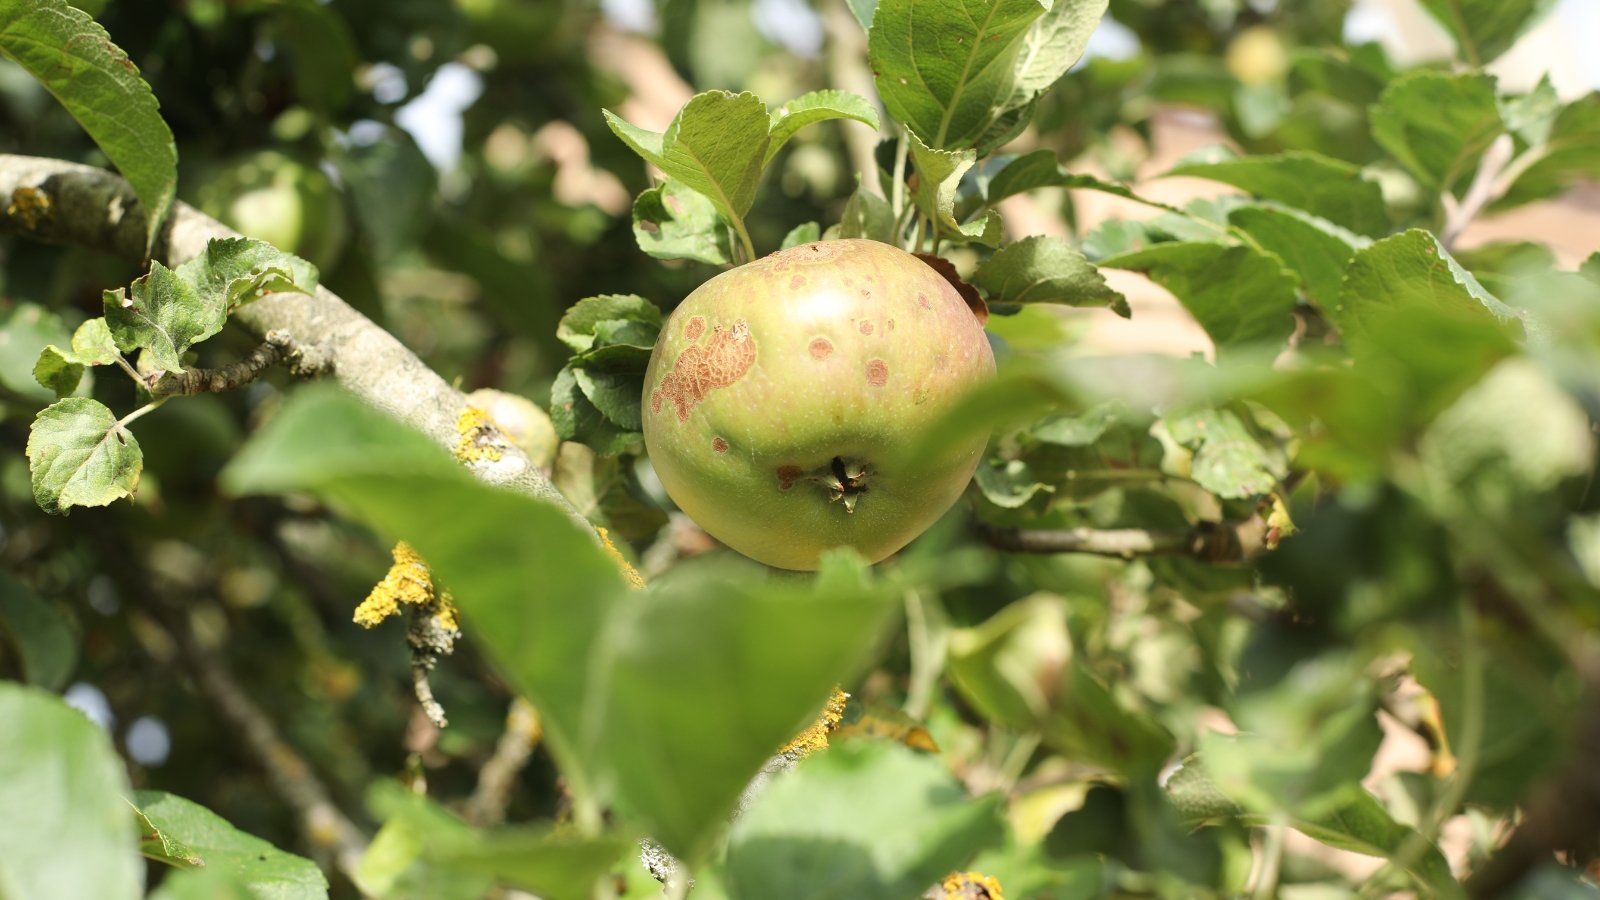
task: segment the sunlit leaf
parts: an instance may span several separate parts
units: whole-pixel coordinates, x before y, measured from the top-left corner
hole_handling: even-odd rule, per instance
[[[810,92],[786,102],[771,111],[770,138],[761,164],[765,167],[778,151],[799,129],[811,124],[832,119],[849,119],[865,124],[875,130],[879,128],[878,112],[867,99],[847,91],[829,89]]]
[[[236,829],[224,819],[204,807],[183,798],[160,791],[135,791],[130,798],[137,811],[157,832],[157,836],[143,835],[146,848],[181,848],[176,856],[155,856],[163,861],[179,865],[200,867],[225,873],[248,890],[249,896],[280,898],[284,900],[314,900],[328,897],[328,884],[320,869],[310,860],[279,850],[268,842]]]
[[[1047,303],[1075,306],[1108,306],[1126,318],[1129,314],[1126,298],[1119,292],[1109,287],[1098,270],[1064,239],[1037,235],[1003,246],[973,274],[973,284],[985,292],[991,305]]]
[[[74,506],[104,506],[136,491],[144,460],[137,440],[119,422],[107,406],[88,398],[65,398],[41,411],[34,420],[27,444],[34,496],[41,508],[50,513],[62,513]]]
[[[162,117],[156,98],[125,51],[112,42],[106,30],[87,14],[63,0],[0,0],[0,55],[15,61],[41,82],[67,109],[128,181],[138,196],[146,229],[146,247],[151,246],[175,195],[177,155],[172,133]]]

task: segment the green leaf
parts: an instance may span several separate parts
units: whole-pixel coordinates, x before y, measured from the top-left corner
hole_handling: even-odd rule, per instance
[[[1557,118],[1565,107],[1547,73],[1533,89],[1525,94],[1501,97],[1502,116],[1508,130],[1523,144],[1533,147],[1545,144],[1549,139],[1551,130]]]
[[[1184,214],[1179,208],[1143,198],[1123,184],[1101,180],[1093,176],[1069,173],[1059,163],[1053,150],[1041,149],[1020,156],[1012,160],[991,178],[985,196],[987,204],[992,206],[1007,197],[1044,187],[1057,187],[1092,190],[1117,196],[1172,213]]]
[[[1491,210],[1501,210],[1557,195],[1584,179],[1600,179],[1600,155],[1592,150],[1600,140],[1600,93],[1591,93],[1562,109],[1553,122],[1547,139],[1543,146],[1532,149],[1535,161],[1517,177],[1504,195],[1491,205]]]
[[[309,262],[279,250],[266,242],[244,238],[210,240],[203,253],[179,267],[175,273],[191,285],[212,304],[219,296],[228,311],[272,292],[314,293],[320,277],[317,268]]]
[[[888,201],[858,185],[847,201],[842,213],[839,225],[839,238],[864,238],[886,243],[894,243],[895,216]]]
[[[150,900],[264,900],[261,896],[255,893],[231,874],[207,869],[187,869],[169,873],[162,881],[158,888],[149,895]]]
[[[803,244],[818,241],[821,237],[820,225],[816,222],[808,222],[797,226],[789,231],[782,241],[780,249],[786,249]]]
[[[781,147],[800,129],[813,123],[833,119],[849,119],[863,123],[876,130],[880,128],[877,111],[867,99],[847,91],[830,89],[810,92],[787,102],[770,112],[769,140],[762,163],[763,168],[768,165]]]
[[[1230,154],[1204,161],[1181,162],[1165,175],[1198,177],[1231,185],[1259,197],[1280,202],[1364,235],[1386,234],[1389,229],[1389,218],[1380,187],[1363,177],[1360,168],[1345,162],[1307,151],[1293,151],[1277,155],[1238,157]]]
[[[1052,492],[1051,486],[1039,479],[1024,460],[983,460],[974,472],[974,481],[987,501],[1004,509],[1016,509],[1024,506],[1039,494]]]
[[[568,829],[533,826],[482,829],[470,827],[424,797],[397,789],[380,792],[382,806],[387,808],[386,821],[361,861],[356,878],[365,893],[386,898],[426,900],[457,898],[476,900],[488,893],[493,883],[536,893],[547,900],[588,900],[596,882],[616,864],[633,842],[619,837],[586,838]]]
[[[983,291],[991,305],[1047,303],[1075,306],[1108,306],[1126,319],[1130,314],[1126,299],[1121,293],[1109,287],[1098,270],[1063,238],[1035,235],[1002,247],[973,274],[973,284]]]
[[[224,873],[248,890],[248,896],[278,900],[311,900],[328,897],[328,883],[319,868],[310,860],[279,850],[268,842],[238,830],[224,819],[199,804],[162,791],[135,791],[130,799],[136,809],[156,830],[156,841],[170,840],[187,855],[180,858],[155,858]],[[146,847],[151,846],[150,836],[146,835]]]
[[[552,477],[553,483],[576,509],[594,524],[607,527],[614,536],[626,541],[643,540],[656,534],[668,521],[667,513],[644,497],[631,473],[631,458],[601,457],[591,448],[579,442],[569,441],[560,445]]]
[[[636,243],[647,255],[662,259],[690,259],[715,265],[728,266],[734,261],[735,235],[709,199],[669,178],[659,186],[640,193],[633,206],[633,227]]]
[[[1228,410],[1209,409],[1187,415],[1163,420],[1166,431],[1174,441],[1193,452],[1186,475],[1207,490],[1225,499],[1245,498],[1264,494],[1274,489],[1285,472],[1284,460],[1280,456],[1269,452],[1236,414]]]
[[[1018,69],[1032,25],[1049,7],[1038,0],[959,0],[949,3],[920,3],[915,0],[880,0],[869,35],[869,56],[878,92],[891,116],[908,127],[928,148],[971,148],[1010,107],[1009,102],[1018,90]]]
[[[1354,351],[1359,352],[1374,341],[1384,343],[1381,332],[1392,317],[1419,308],[1468,322],[1483,323],[1486,327],[1509,326],[1520,318],[1518,313],[1490,294],[1449,254],[1431,233],[1415,229],[1378,242],[1357,253],[1348,270],[1339,303],[1324,310]]]
[[[345,107],[355,87],[353,74],[361,64],[360,52],[344,18],[333,9],[314,0],[259,0],[252,4],[245,4],[245,10],[266,12],[287,49],[295,86],[295,97],[325,115],[336,114]]]
[[[1171,748],[1171,737],[1150,718],[1126,709],[1077,659],[1068,630],[1066,602],[1060,597],[1043,593],[1008,605],[978,626],[956,629],[950,634],[948,664],[952,683],[969,703],[995,722],[1020,731],[1040,733],[1046,743],[1070,757],[1123,772],[1154,771]]]
[[[113,363],[120,355],[106,320],[101,316],[84,321],[74,332],[71,342],[71,352],[76,357],[76,361],[86,366],[97,366]]]
[[[220,332],[226,321],[228,306],[223,294],[198,290],[192,283],[156,261],[152,261],[150,272],[134,281],[131,288],[104,291],[105,319],[119,349],[126,352],[142,349],[148,359],[165,371],[176,373],[182,370],[182,354],[192,345]]]
[[[130,800],[129,805],[133,812],[139,829],[141,853],[147,858],[166,863],[177,868],[196,868],[205,866],[205,859],[196,851],[170,834],[164,832]]]
[[[1443,855],[1432,841],[1428,841],[1413,829],[1395,821],[1376,798],[1356,783],[1338,789],[1327,810],[1313,819],[1293,818],[1290,826],[1325,845],[1350,852],[1387,859],[1406,866],[1409,874],[1424,886],[1443,896],[1457,896],[1460,890]],[[1211,824],[1236,818],[1255,826],[1269,825],[1271,817],[1249,813],[1217,787],[1198,755],[1190,755],[1169,778],[1164,787],[1181,817],[1191,825]]]
[[[1199,242],[1172,242],[1101,260],[1099,266],[1140,271],[1171,292],[1190,312],[1215,343],[1219,357],[1255,345],[1276,345],[1286,341],[1293,329],[1292,311],[1296,301],[1296,279],[1277,257],[1248,247]]]
[[[48,402],[54,396],[35,379],[34,370],[42,351],[49,345],[64,346],[70,344],[71,334],[57,313],[41,305],[28,302],[20,302],[8,309],[0,310],[0,384],[6,391],[19,396]]]
[[[112,42],[106,30],[89,16],[63,0],[0,0],[0,54],[20,64],[60,101],[132,187],[139,200],[146,229],[145,249],[153,245],[159,222],[165,217],[175,195],[177,154],[172,133],[160,114],[157,100],[125,52]]]
[[[501,676],[539,708],[551,750],[575,795],[619,809],[680,858],[695,862],[722,828],[746,784],[778,746],[813,719],[832,686],[849,680],[875,645],[887,615],[898,607],[896,592],[865,581],[864,569],[833,555],[813,583],[780,580],[744,568],[683,566],[643,598],[625,594],[616,565],[589,533],[551,505],[478,483],[424,439],[337,392],[301,390],[224,470],[223,485],[232,492],[307,490],[386,535],[410,540],[450,590]],[[484,567],[485,552],[501,562]]]
[[[791,771],[777,775],[733,825],[721,879],[732,900],[821,900],[825,898],[873,898],[877,900],[913,900],[950,872],[960,870],[979,850],[1000,844],[1003,836],[1000,795],[971,799],[937,756],[923,755],[895,743],[845,743],[804,759]]]
[[[662,135],[634,127],[608,111],[603,113],[613,132],[640,155],[670,177],[705,196],[729,222],[741,222],[753,201],[769,142],[769,114],[764,104],[753,94],[710,91],[696,95],[683,107]]]
[[[365,239],[366,249],[377,262],[386,264],[413,247],[430,221],[434,219],[432,208],[439,174],[409,133],[397,127],[385,126],[371,143],[338,142],[333,144],[329,156],[345,186]]]
[[[1358,249],[1371,245],[1370,240],[1351,233],[1325,220],[1291,209],[1268,206],[1243,206],[1229,212],[1229,222],[1249,236],[1264,249],[1280,258],[1298,276],[1307,298],[1317,306],[1326,308],[1338,302],[1346,269]]]
[[[910,152],[919,179],[913,198],[919,210],[934,221],[939,234],[958,240],[975,241],[990,246],[997,246],[1002,236],[1002,225],[998,213],[991,210],[982,220],[963,224],[955,219],[956,193],[966,172],[973,167],[977,154],[972,148],[955,152],[930,149],[913,133],[908,133]]]
[[[1422,5],[1455,39],[1464,60],[1474,67],[1486,65],[1502,55],[1528,30],[1554,8],[1557,0],[1422,0]]]
[[[578,440],[605,456],[615,455],[639,445],[643,436],[637,432],[624,429],[606,417],[585,394],[579,384],[575,367],[569,364],[560,371],[552,386],[550,413],[557,435],[563,440]]]
[[[68,396],[76,390],[84,373],[85,368],[70,351],[65,351],[54,345],[48,345],[41,353],[33,371],[34,378],[42,386],[52,391],[58,398]]]
[[[644,371],[642,367],[629,370],[609,370],[602,366],[581,365],[572,367],[573,376],[583,394],[607,420],[624,430],[635,431],[642,429],[642,395],[644,387]]]
[[[610,323],[636,322],[659,329],[662,321],[661,310],[651,302],[637,295],[608,294],[583,298],[567,310],[557,327],[557,338],[575,351],[581,352],[593,349],[596,343],[596,334]]]
[[[142,467],[142,454],[137,440],[120,425],[108,407],[89,398],[65,398],[41,411],[34,420],[25,451],[29,460],[35,499],[46,512],[63,513],[73,506],[104,506],[124,496],[130,496],[137,488]]]
[[[0,763],[0,808],[8,811],[0,820],[0,881],[9,896],[31,900],[134,900],[142,895],[144,873],[134,824],[122,796],[128,790],[126,771],[107,734],[82,714],[43,690],[0,681]]]
[[[86,367],[108,364],[121,357],[104,317],[87,320],[81,324],[72,337],[70,350],[64,350],[52,344],[44,348],[34,366],[33,375],[39,384],[54,391],[58,398],[66,396],[77,390]]]
[[[1029,29],[1025,36],[1015,75],[1015,86],[1006,106],[1013,109],[1035,101],[1081,59],[1091,36],[1107,10],[1108,0],[1054,0],[1049,8]]]
[[[11,646],[20,662],[21,673],[28,682],[50,690],[58,690],[64,687],[78,661],[78,640],[73,628],[56,605],[45,601],[23,584],[7,574],[0,572],[0,647]]]
[[[1424,184],[1440,192],[1449,192],[1474,171],[1484,151],[1505,131],[1492,76],[1477,74],[1454,75],[1430,71],[1416,71],[1393,81],[1370,111],[1373,138]]]

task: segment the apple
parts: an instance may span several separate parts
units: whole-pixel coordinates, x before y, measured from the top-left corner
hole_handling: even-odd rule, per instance
[[[281,250],[295,254],[325,270],[333,267],[345,245],[350,227],[336,187],[325,173],[276,150],[265,150],[230,160],[202,182],[196,192],[198,207],[248,237],[266,241]]]
[[[953,401],[994,375],[994,357],[980,322],[950,282],[917,257],[881,242],[840,239],[799,245],[720,274],[691,293],[666,321],[648,364],[642,401],[645,448],[665,490],[675,503],[712,536],[755,560],[783,569],[814,569],[823,550],[851,546],[873,563],[893,554],[930,526],[961,496],[987,444],[983,435],[944,448],[936,458],[909,469],[900,461],[907,441],[946,412]]]

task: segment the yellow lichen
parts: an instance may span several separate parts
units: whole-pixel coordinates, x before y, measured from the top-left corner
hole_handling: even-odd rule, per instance
[[[354,622],[367,628],[374,627],[390,616],[397,614],[403,606],[432,604],[435,596],[430,570],[417,552],[406,541],[399,541],[392,550],[393,564],[381,582],[375,586],[365,600],[355,609]],[[452,626],[454,622],[454,607],[447,605]],[[441,609],[441,619],[446,612]]]
[[[608,529],[597,526],[596,531],[601,539],[605,551],[610,555],[620,568],[631,589],[643,589],[646,585],[643,578],[613,543],[609,537]]]
[[[447,591],[441,594],[438,599],[438,608],[434,616],[441,628],[451,631],[460,631],[458,612],[451,594]]]
[[[945,878],[942,884],[945,900],[1004,900],[1000,882],[993,877],[977,872],[962,872],[951,874]]]
[[[51,197],[37,188],[23,186],[13,191],[11,200],[6,210],[7,215],[18,219],[29,230],[36,229],[40,223],[48,219],[52,210]]]
[[[455,458],[465,463],[496,462],[502,459],[503,454],[500,444],[504,441],[488,414],[477,407],[469,406],[463,410],[456,423],[456,429],[459,436],[454,452]]]
[[[839,727],[842,720],[849,694],[836,687],[818,719],[779,750],[782,755],[802,758],[827,747],[829,742],[828,735]]]

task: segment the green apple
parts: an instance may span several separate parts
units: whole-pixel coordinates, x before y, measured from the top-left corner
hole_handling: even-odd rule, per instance
[[[348,220],[333,182],[325,173],[277,151],[265,150],[230,160],[200,185],[196,193],[198,207],[246,236],[267,242],[280,249],[306,259],[322,269],[329,269],[337,260],[348,237]]]
[[[867,239],[803,244],[721,274],[696,289],[666,321],[646,371],[642,428],[649,457],[671,499],[712,536],[753,559],[787,569],[814,569],[823,550],[849,546],[874,563],[897,551],[931,525],[961,496],[987,443],[981,435],[945,448],[937,458],[910,469],[899,462],[908,439],[946,412],[953,401],[994,374],[994,357],[981,325],[953,285],[914,255]]]

